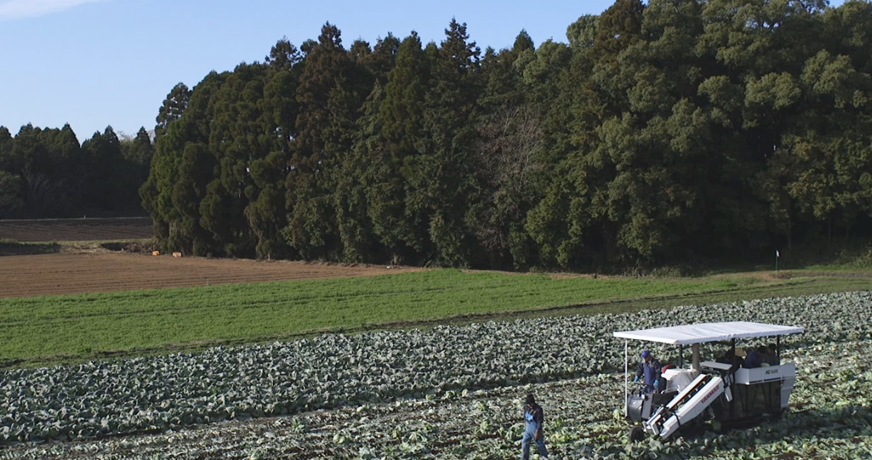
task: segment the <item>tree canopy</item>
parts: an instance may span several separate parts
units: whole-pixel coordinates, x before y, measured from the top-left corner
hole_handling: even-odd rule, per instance
[[[119,137],[110,126],[102,133],[96,132],[81,145],[70,125],[66,125],[60,129],[40,128],[27,124],[13,137],[7,127],[0,126],[0,218],[29,218],[103,216],[118,216],[144,213],[138,191],[141,184],[147,179],[154,150],[152,137],[143,127],[135,137],[123,135]]]
[[[423,44],[415,32],[400,41],[390,34],[373,47],[359,39],[346,49],[337,26],[327,23],[318,38],[296,47],[282,38],[263,64],[244,66],[194,87],[189,105],[202,93],[208,111],[175,110],[185,106],[186,88],[175,87],[162,108],[158,128],[197,122],[203,129],[178,128],[175,144],[159,142],[157,155],[182,159],[204,131],[213,140],[202,148],[202,175],[191,175],[179,160],[154,163],[149,181],[160,186],[143,189],[146,201],[174,203],[160,196],[173,193],[175,184],[193,182],[186,190],[205,190],[164,209],[146,204],[160,224],[191,233],[186,238],[162,238],[171,249],[206,254],[505,268],[581,268],[666,263],[775,247],[836,230],[868,236],[872,226],[872,83],[870,71],[872,5],[854,0],[832,9],[822,2],[774,2],[766,0],[659,1],[620,0],[600,15],[584,15],[567,27],[567,44],[549,41],[537,45],[524,30],[509,49],[480,51],[464,24],[452,19],[441,42]],[[184,207],[195,209],[196,220],[184,225]],[[200,246],[194,247],[199,227],[210,230]],[[231,102],[247,98],[252,110],[242,110]]]
[[[5,128],[0,134],[0,212],[21,214],[28,209],[48,209],[64,198],[55,185],[100,181],[103,185],[68,195],[106,209],[117,209],[127,198],[105,195],[125,177],[139,177],[143,207],[153,216],[157,239],[165,249],[200,255],[299,259],[511,269],[535,267],[577,269],[664,264],[778,248],[838,232],[869,238],[872,226],[872,3],[852,0],[832,9],[824,1],[720,0],[618,0],[600,15],[583,15],[567,27],[567,44],[548,40],[538,44],[523,30],[510,48],[480,50],[464,24],[452,18],[441,41],[424,43],[414,31],[402,39],[389,34],[372,45],[360,39],[347,45],[338,26],[326,23],[318,37],[295,46],[282,37],[262,62],[239,65],[233,72],[211,73],[195,86],[175,85],[160,108],[153,145],[144,130],[125,144],[110,129],[79,146],[71,131],[24,127],[14,139]],[[134,168],[150,163],[147,179]],[[126,163],[130,175],[111,173]]]

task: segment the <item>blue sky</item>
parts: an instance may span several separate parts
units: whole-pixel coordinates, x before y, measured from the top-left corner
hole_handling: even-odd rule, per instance
[[[365,1],[193,0],[0,0],[0,41],[3,45],[3,70],[0,74],[0,123],[14,133],[26,122],[41,127],[59,127],[69,122],[81,141],[110,125],[117,131],[133,134],[142,126],[152,130],[160,105],[172,87],[180,81],[193,88],[210,70],[232,70],[238,63],[262,60],[276,41],[285,36],[296,45],[319,34],[326,20],[340,27],[345,45],[360,37],[371,43],[390,32],[402,39],[415,29],[424,41],[442,41],[443,31],[453,16],[468,24],[468,33],[483,49],[509,47],[520,30],[527,29],[537,46],[549,38],[565,43],[565,28],[583,14],[599,14],[614,2],[605,0],[579,2],[544,0],[534,1],[500,0],[427,2],[370,0]]]

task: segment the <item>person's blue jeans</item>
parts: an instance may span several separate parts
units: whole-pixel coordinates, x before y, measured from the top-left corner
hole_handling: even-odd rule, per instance
[[[522,453],[521,460],[528,460],[530,456],[530,445],[533,441],[536,443],[540,457],[548,458],[548,454],[544,440],[544,433],[541,433],[541,436],[539,440],[533,440],[536,431],[535,424],[528,424],[522,440]]]

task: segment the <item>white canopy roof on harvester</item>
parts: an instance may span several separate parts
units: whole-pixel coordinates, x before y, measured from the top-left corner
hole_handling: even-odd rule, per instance
[[[804,329],[800,327],[776,325],[742,321],[736,322],[704,323],[631,331],[613,332],[614,337],[680,345],[713,342],[734,339],[784,335],[798,333],[802,333]]]

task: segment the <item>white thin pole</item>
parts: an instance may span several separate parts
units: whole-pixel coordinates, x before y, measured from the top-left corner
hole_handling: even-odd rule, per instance
[[[624,397],[625,407],[625,411],[624,416],[627,417],[628,415],[628,393],[629,395],[628,386],[628,340],[625,340],[625,356],[624,360],[625,364],[625,393]]]

